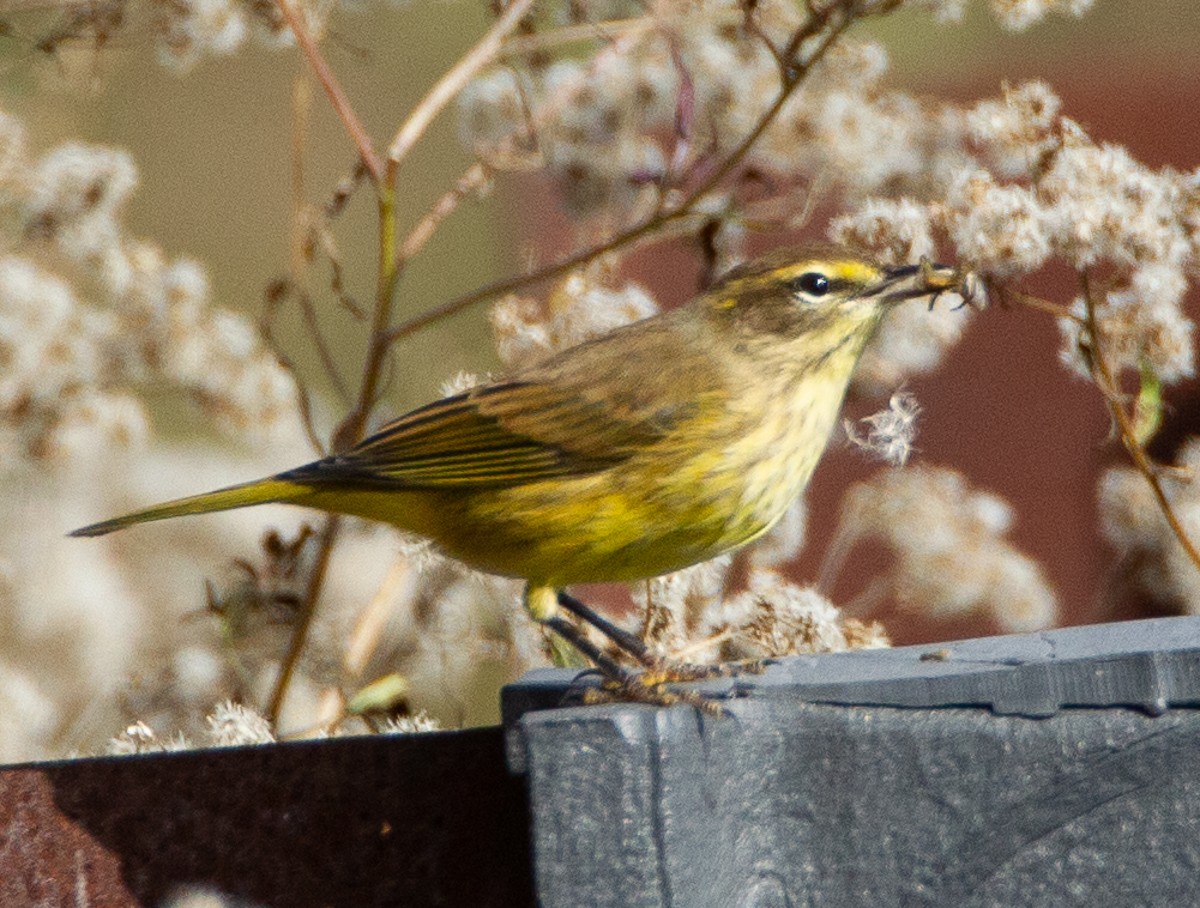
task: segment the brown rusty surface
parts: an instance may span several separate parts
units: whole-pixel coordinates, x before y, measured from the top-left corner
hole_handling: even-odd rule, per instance
[[[499,728],[450,733],[355,738],[270,746],[20,766],[0,770],[0,905],[4,908],[119,908],[157,905],[182,887],[198,884],[271,908],[373,908],[377,906],[455,906],[519,908],[533,905],[528,836],[529,821],[523,783],[506,772]]]

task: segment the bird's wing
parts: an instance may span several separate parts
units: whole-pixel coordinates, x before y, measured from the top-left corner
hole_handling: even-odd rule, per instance
[[[451,397],[417,409],[386,425],[344,455],[327,458],[284,477],[301,481],[322,481],[415,488],[508,485],[572,473],[591,472],[602,468],[620,458],[586,455],[535,436],[507,428],[501,416],[488,412],[490,404],[504,409],[505,398],[509,407],[536,406],[552,407],[550,390],[507,382]]]
[[[343,483],[412,488],[511,485],[565,475],[581,475],[616,465],[664,437],[697,407],[696,387],[671,371],[671,358],[651,350],[652,362],[666,362],[654,375],[631,378],[627,362],[603,348],[611,341],[602,337],[504,381],[488,385],[419,408],[386,425],[349,451],[283,474],[280,478],[311,484]],[[662,344],[658,326],[640,332],[652,348]]]

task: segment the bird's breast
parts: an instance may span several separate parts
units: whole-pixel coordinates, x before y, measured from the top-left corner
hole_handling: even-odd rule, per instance
[[[737,476],[738,497],[736,505],[731,508],[729,534],[748,541],[769,530],[780,518],[806,487],[828,443],[844,394],[844,384],[810,379],[791,389],[783,389],[764,404],[760,417],[731,448],[726,459],[726,468]]]

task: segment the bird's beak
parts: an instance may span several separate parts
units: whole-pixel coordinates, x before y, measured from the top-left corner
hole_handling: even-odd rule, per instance
[[[942,292],[958,290],[963,280],[962,272],[948,265],[935,264],[923,259],[920,264],[885,268],[883,276],[879,282],[868,289],[867,295],[881,297],[880,301],[886,304],[893,304],[916,298],[934,295]]]

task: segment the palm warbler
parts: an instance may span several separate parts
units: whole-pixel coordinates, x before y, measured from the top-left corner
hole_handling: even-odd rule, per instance
[[[775,253],[731,271],[719,284],[686,305],[613,331],[496,382],[419,408],[386,425],[351,450],[260,480],[166,503],[77,530],[73,536],[98,536],[136,523],[278,501],[379,520],[433,539],[448,553],[479,570],[527,580],[526,601],[534,617],[581,643],[556,611],[562,603],[612,635],[614,628],[561,591],[574,582],[639,580],[684,568],[744,545],[770,529],[806,486],[832,431],[855,364],[889,304],[956,287],[958,272],[928,263],[889,269],[835,250]],[[636,651],[639,644],[617,631],[618,642]]]

